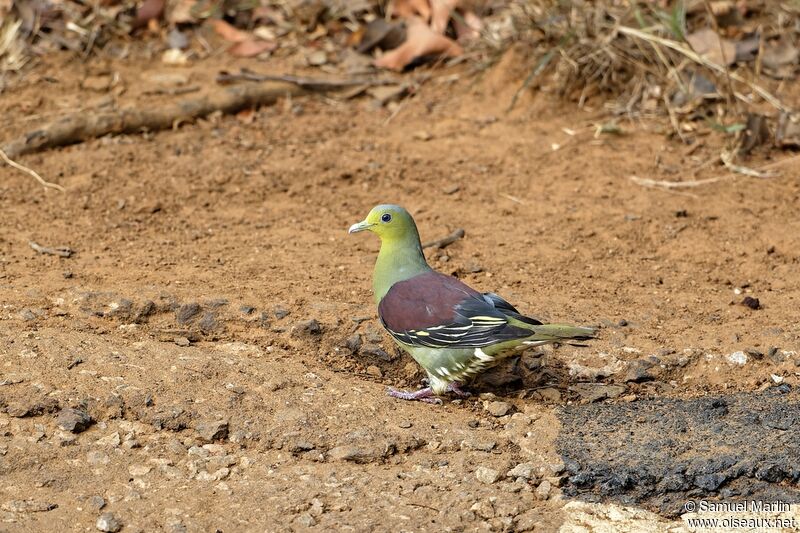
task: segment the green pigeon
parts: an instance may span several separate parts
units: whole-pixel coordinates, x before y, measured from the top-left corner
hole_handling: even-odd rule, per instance
[[[449,391],[463,397],[469,395],[459,387],[478,374],[528,347],[556,342],[588,340],[594,336],[594,329],[558,324],[546,324],[518,312],[516,308],[495,293],[479,293],[456,278],[433,270],[426,262],[415,222],[405,209],[396,205],[379,205],[372,209],[364,221],[351,225],[349,234],[369,230],[381,238],[381,246],[373,273],[373,289],[381,323],[398,345],[427,371],[429,387],[413,392],[389,389],[389,396],[407,400],[419,400],[431,403],[442,403],[437,397]]]

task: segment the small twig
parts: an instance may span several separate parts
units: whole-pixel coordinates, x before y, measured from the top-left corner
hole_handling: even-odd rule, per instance
[[[734,158],[734,151],[723,151],[720,155],[720,160],[722,161],[726,168],[733,172],[741,174],[746,176],[760,178],[767,178],[774,177],[777,173],[766,171],[762,171],[738,165],[733,162]]]
[[[465,233],[465,229],[459,228],[449,235],[443,238],[425,243],[421,246],[424,248],[435,247],[441,249],[446,247],[460,239],[464,237]]]
[[[423,504],[416,503],[412,502],[406,502],[407,505],[417,507],[428,509],[438,513],[440,510],[436,508]]]
[[[519,204],[523,205],[527,204],[524,201],[516,197],[506,193],[499,193],[500,196]]]
[[[691,188],[713,183],[731,177],[726,175],[708,179],[698,180],[677,181],[659,180],[655,180],[648,178],[641,178],[637,176],[630,176],[629,179],[635,183],[642,186],[656,188],[672,189]]]
[[[58,247],[54,248],[42,246],[32,241],[29,241],[29,245],[32,249],[41,254],[52,255],[56,255],[61,257],[68,258],[73,255],[74,251],[68,247]]]
[[[2,149],[0,149],[0,157],[10,166],[28,174],[38,181],[43,187],[57,190],[61,192],[65,192],[65,188],[60,185],[46,181],[36,172],[10,159]]]

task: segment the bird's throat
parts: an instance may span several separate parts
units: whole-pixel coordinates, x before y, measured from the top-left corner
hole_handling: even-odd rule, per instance
[[[414,234],[402,239],[383,239],[375,266],[373,278],[373,285],[375,301],[379,303],[391,287],[396,283],[413,277],[431,270],[424,257],[418,235]]]

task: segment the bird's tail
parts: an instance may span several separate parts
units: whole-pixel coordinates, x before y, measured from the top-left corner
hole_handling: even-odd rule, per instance
[[[529,340],[535,343],[575,341],[582,341],[591,339],[595,337],[595,329],[587,327],[582,327],[560,324],[543,324],[529,327],[536,333]]]

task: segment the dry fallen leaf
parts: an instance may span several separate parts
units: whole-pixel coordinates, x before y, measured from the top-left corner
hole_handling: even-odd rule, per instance
[[[474,12],[470,11],[463,14],[463,22],[457,18],[453,20],[458,40],[462,42],[478,38],[483,27],[483,22]]]
[[[789,65],[796,64],[800,55],[797,48],[792,43],[785,40],[781,40],[776,43],[772,44],[765,47],[762,58],[762,65],[768,69],[778,70],[782,67]]]
[[[136,19],[135,26],[141,26],[145,25],[150,21],[159,18],[163,12],[165,5],[165,0],[144,0],[144,1],[137,10],[136,15]]]
[[[225,40],[235,43],[241,43],[251,38],[248,33],[238,29],[226,22],[220,19],[216,19],[212,21],[215,32]]]
[[[415,17],[408,20],[407,35],[406,41],[399,47],[385,54],[374,62],[375,66],[400,71],[417,58],[428,55],[440,55],[448,57],[460,56],[463,52],[463,48],[454,41],[433,31],[423,20]]]
[[[414,17],[420,17],[426,21],[430,20],[431,14],[431,8],[427,0],[393,0],[388,7],[387,11],[391,17],[395,17],[407,19]]]
[[[719,37],[713,29],[705,28],[685,36],[687,41],[695,52],[706,59],[719,65],[731,65],[735,61],[736,55],[736,46],[732,41]]]
[[[460,0],[430,0],[431,10],[431,17],[430,26],[433,31],[440,34],[444,34],[447,29],[452,11],[458,6]]]
[[[277,43],[271,41],[267,41],[254,38],[248,38],[245,40],[237,43],[231,46],[227,51],[232,55],[239,57],[253,57],[269,51],[274,51],[277,47]]]

